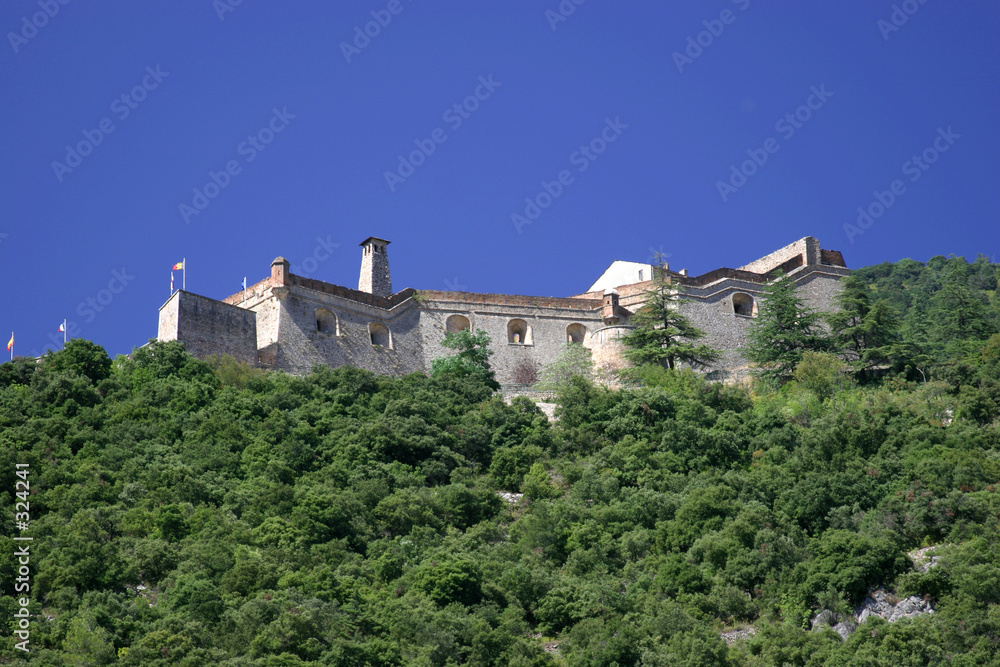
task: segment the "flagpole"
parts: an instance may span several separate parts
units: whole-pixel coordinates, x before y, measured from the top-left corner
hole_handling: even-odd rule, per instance
[[[182,290],[186,291],[186,258],[182,258]]]
[[[11,340],[10,351],[10,355],[11,361],[13,361],[14,347],[14,333],[12,330]]]
[[[63,327],[64,339],[64,347],[67,341],[67,321],[64,317]]]

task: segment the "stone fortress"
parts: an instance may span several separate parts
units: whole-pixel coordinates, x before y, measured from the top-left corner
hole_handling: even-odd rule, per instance
[[[224,354],[257,367],[303,375],[319,364],[334,367],[349,365],[392,376],[429,371],[432,360],[453,353],[441,345],[446,332],[468,329],[488,331],[494,354],[490,361],[500,384],[515,384],[516,370],[526,365],[540,369],[555,360],[565,342],[577,342],[590,349],[597,369],[614,370],[626,366],[621,339],[632,327],[628,319],[644,304],[645,292],[654,285],[654,265],[616,260],[586,292],[565,298],[406,289],[393,294],[386,240],[372,237],[362,242],[361,270],[357,290],[289,273],[289,262],[280,256],[272,262],[270,276],[221,301],[181,290],[175,292],[159,310],[158,341],[180,340],[195,357]],[[781,270],[795,280],[801,297],[813,310],[830,311],[842,277],[849,274],[840,251],[822,250],[816,238],[806,237],[737,269],[721,268],[696,276],[665,269],[672,285],[686,297],[680,308],[708,335],[701,341],[721,351],[718,362],[708,369],[710,379],[733,380],[747,374],[747,363],[740,353],[764,287]]]

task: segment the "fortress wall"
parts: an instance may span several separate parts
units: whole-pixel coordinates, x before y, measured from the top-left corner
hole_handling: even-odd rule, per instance
[[[275,363],[275,356],[279,339],[280,301],[269,289],[252,301],[248,300],[246,306],[255,313],[257,324],[257,344],[259,362],[266,367],[273,367]]]
[[[588,310],[600,308],[602,295],[598,293],[589,299],[583,296],[575,297],[547,297],[482,293],[457,292],[426,290],[419,290],[421,302],[450,303],[457,303],[471,305],[496,305],[503,306],[560,309]]]
[[[369,370],[382,375],[399,376],[424,369],[418,310],[412,300],[387,311],[328,293],[293,286],[281,300],[278,318],[279,338],[273,357],[275,368],[293,373],[307,373],[316,365],[339,366],[348,365]],[[373,346],[368,325],[372,322],[381,322],[390,330],[391,346]],[[337,326],[333,331],[321,331],[317,329],[316,311],[322,307],[335,315]]]
[[[628,334],[632,327],[612,325],[598,328],[593,332],[591,343],[592,357],[594,369],[598,376],[612,374],[627,367],[629,363],[624,356],[625,346],[621,338]]]
[[[393,308],[412,296],[417,291],[410,288],[405,289],[395,294],[385,297],[370,293],[328,283],[318,280],[291,274],[289,275],[290,285],[329,295],[354,302],[385,309]]]
[[[683,302],[683,311],[697,327],[705,331],[706,336],[701,342],[722,351],[720,358],[711,368],[737,370],[747,367],[747,363],[739,350],[747,344],[746,334],[754,318],[734,313],[733,295],[739,293],[750,295],[759,310],[765,288],[764,284],[734,279],[725,279],[704,287],[685,286],[683,290],[687,300]],[[796,283],[800,297],[808,307],[817,311],[830,312],[836,309],[834,297],[841,288],[839,279],[850,273],[848,269],[830,266],[811,266],[794,270],[789,275]],[[620,305],[635,313],[642,305],[644,300],[643,290],[635,289],[620,299]]]
[[[452,314],[463,315],[469,319],[473,331],[484,330],[490,335],[493,353],[490,362],[500,384],[514,383],[513,372],[516,365],[523,360],[534,364],[539,369],[555,360],[567,339],[567,326],[578,322],[591,332],[603,326],[599,309],[587,308],[534,307],[517,303],[531,301],[533,297],[512,297],[510,304],[471,304],[453,301],[423,300],[420,311],[420,323],[426,370],[430,369],[431,362],[435,359],[453,353],[442,345],[447,317]],[[523,319],[531,329],[531,343],[508,343],[508,323],[513,319]],[[539,298],[541,302],[560,303],[569,299],[548,300]]]
[[[251,303],[254,299],[258,299],[268,293],[273,283],[272,279],[268,277],[254,284],[248,286],[246,290],[241,291],[222,299],[222,302],[232,305],[245,305]]]
[[[832,312],[838,309],[834,300],[836,296],[843,289],[839,279],[851,273],[846,269],[822,266],[822,270],[810,272],[799,280],[796,280],[799,295],[811,309],[824,312]]]
[[[777,250],[737,269],[762,274],[770,271],[785,262],[797,256],[802,256],[806,265],[820,264],[820,249],[818,240],[813,237],[804,237],[804,238]]]
[[[179,293],[175,293],[159,308],[158,319],[158,325],[157,340],[162,341],[168,341],[177,340],[178,326]]]
[[[732,296],[737,290],[718,291],[706,300],[691,300],[684,303],[683,311],[691,320],[694,325],[705,332],[706,336],[698,342],[712,347],[720,351],[720,357],[710,368],[734,370],[746,367],[747,363],[739,350],[747,344],[746,334],[753,320],[749,317],[735,314],[732,302]]]
[[[158,340],[181,340],[188,352],[200,358],[215,354],[227,354],[242,362],[257,364],[257,349],[256,318],[252,312],[212,299],[184,291],[177,291],[161,309],[158,336]]]
[[[407,289],[384,297],[287,273],[287,262],[279,258],[272,265],[272,276],[219,302],[187,292],[176,292],[159,311],[158,339],[181,340],[196,357],[225,353],[241,360],[293,373],[308,373],[316,364],[334,367],[349,365],[392,376],[430,370],[432,360],[453,353],[442,346],[448,315],[457,314],[469,318],[472,328],[489,332],[494,353],[491,362],[500,383],[512,383],[514,370],[521,361],[531,363],[539,370],[556,360],[567,338],[567,326],[578,322],[588,333],[584,345],[591,348],[596,364],[621,367],[621,343],[617,336],[629,331],[628,314],[639,309],[654,281],[619,286],[621,326],[605,327],[602,316],[603,293],[594,292],[566,298]],[[682,308],[707,335],[702,341],[724,352],[714,368],[735,371],[730,377],[744,373],[747,364],[740,353],[753,318],[735,313],[732,296],[738,292],[749,295],[758,306],[766,283],[779,268],[796,281],[802,298],[813,310],[832,311],[841,276],[849,275],[840,252],[821,250],[815,238],[806,237],[739,269],[722,268],[694,277],[671,273],[674,285],[689,297]],[[530,328],[530,340],[508,341],[508,324],[517,318]],[[373,321],[389,328],[381,345],[374,345],[369,326]],[[319,307],[331,313],[320,327],[316,322]]]

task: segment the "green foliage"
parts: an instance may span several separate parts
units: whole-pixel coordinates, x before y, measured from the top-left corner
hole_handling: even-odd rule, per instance
[[[67,342],[61,351],[47,353],[41,363],[48,364],[57,371],[72,371],[87,378],[95,385],[110,375],[112,363],[110,358],[102,347],[84,339],[72,339]]]
[[[452,603],[471,605],[477,603],[481,597],[481,573],[479,567],[473,561],[466,559],[449,559],[441,561],[436,560],[422,564],[414,573],[414,586],[428,595],[433,601],[442,606]]]
[[[830,346],[821,326],[822,315],[807,309],[797,294],[796,285],[789,277],[782,275],[765,287],[758,315],[747,333],[748,343],[744,352],[748,360],[762,368],[761,376],[770,381],[783,382],[789,380],[795,368],[802,360],[804,353],[808,351],[824,351]]]
[[[803,353],[801,360],[792,373],[793,378],[803,387],[824,398],[829,397],[848,388],[851,383],[846,373],[848,369],[845,363],[833,354],[808,351]]]
[[[861,381],[870,381],[874,379],[876,369],[882,366],[899,366],[905,354],[905,346],[901,345],[900,333],[901,321],[896,311],[885,298],[879,299],[873,305],[870,295],[870,287],[855,274],[841,279],[841,290],[835,300],[838,310],[827,315],[827,321],[830,327],[834,346],[850,360],[851,367]]]
[[[682,363],[697,367],[705,366],[718,358],[718,352],[709,346],[695,343],[706,336],[678,308],[683,299],[682,293],[672,286],[665,271],[659,269],[655,274],[653,287],[645,293],[645,304],[630,319],[630,323],[636,327],[623,340],[626,347],[625,357],[634,364],[662,366],[672,370]]]
[[[433,360],[431,366],[432,375],[437,378],[448,376],[474,379],[495,390],[500,388],[489,365],[489,357],[493,355],[490,345],[491,341],[488,332],[482,329],[473,334],[468,328],[457,332],[447,332],[442,344],[445,348],[457,350],[457,354]]]
[[[895,359],[895,371],[904,370],[911,379],[926,380],[929,374],[942,375],[942,370],[981,348],[990,336],[1000,332],[1000,302],[997,298],[997,284],[1000,268],[981,255],[972,264],[960,257],[933,257],[926,264],[907,259],[892,264],[888,263],[857,269],[853,276],[868,286],[868,293],[874,301],[884,300],[902,319],[898,349],[902,357]]]
[[[175,343],[153,343],[107,365],[102,350],[82,342],[36,362],[19,360],[0,369],[0,491],[6,508],[15,504],[15,462],[30,464],[31,534],[42,548],[32,552],[32,660],[41,664],[201,665],[428,665],[995,664],[1000,657],[1000,434],[997,419],[1000,336],[995,334],[923,369],[939,379],[914,383],[901,376],[852,384],[840,369],[848,360],[804,350],[792,380],[777,392],[756,392],[706,381],[690,370],[647,366],[633,370],[637,388],[611,391],[577,375],[560,384],[553,424],[528,398],[504,403],[476,373],[448,372],[391,379],[353,368],[318,368],[306,377],[262,373],[222,358],[200,363]],[[890,624],[871,619],[848,639],[803,629],[821,607],[846,614],[874,586],[930,600],[936,613]],[[19,566],[11,524],[0,525],[0,574],[12,581]],[[925,572],[912,568],[904,553],[933,543],[938,561]],[[756,627],[756,636],[727,649],[718,633],[736,624]],[[8,589],[0,597],[0,613],[12,619],[16,604]],[[978,269],[961,279],[969,286],[990,276]],[[500,490],[526,493],[517,504],[500,499]],[[0,645],[2,656],[16,655],[9,632]]]

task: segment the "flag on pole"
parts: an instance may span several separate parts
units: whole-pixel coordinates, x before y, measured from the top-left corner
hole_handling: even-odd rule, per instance
[[[59,325],[58,331],[61,332],[66,332],[66,323],[64,319],[64,322]]]
[[[8,351],[12,350],[12,349],[14,345],[14,333],[12,332],[10,339],[6,347]]]
[[[186,270],[185,268],[186,258],[178,262],[173,265],[171,270],[182,270],[182,290],[186,290]],[[171,289],[171,294],[173,293],[173,289]],[[171,275],[172,279],[173,277],[172,273]]]
[[[245,276],[242,281],[242,289],[245,291],[247,287],[247,279]]]
[[[170,294],[172,295],[174,292],[174,276],[173,271],[171,271],[170,276]]]

